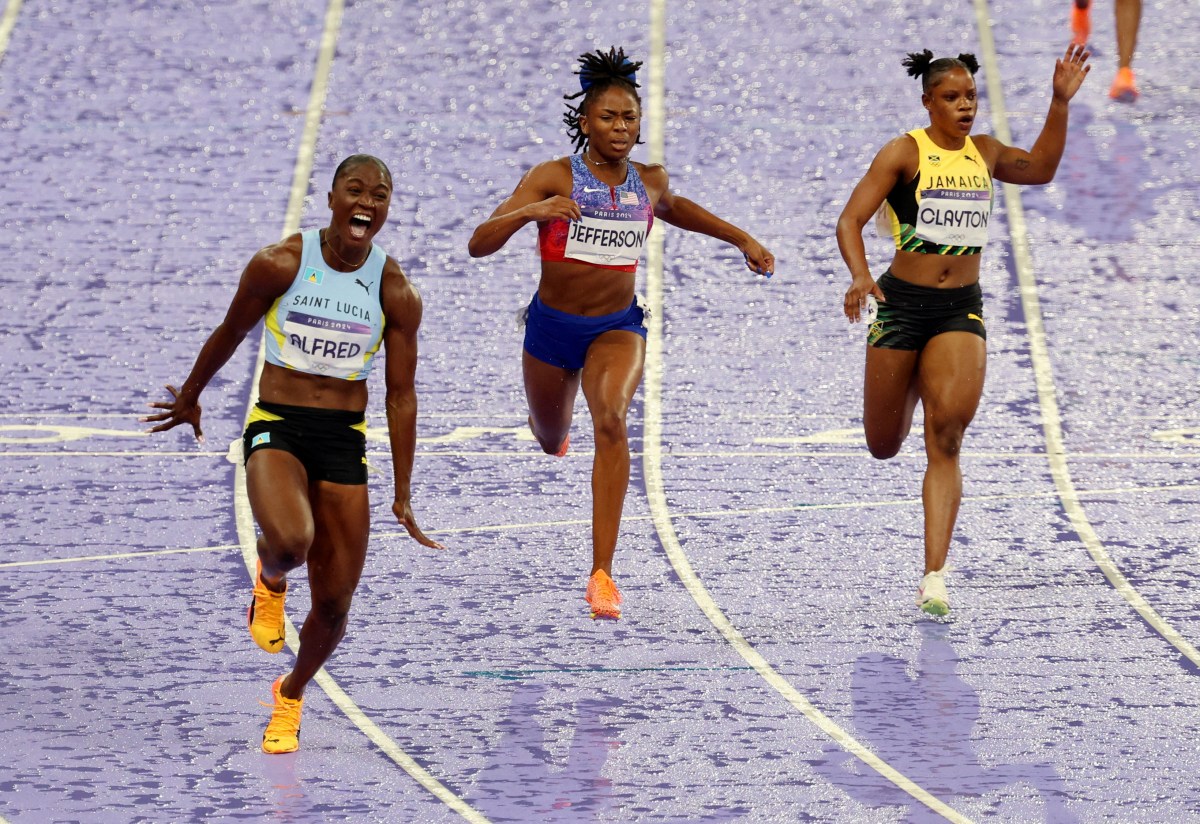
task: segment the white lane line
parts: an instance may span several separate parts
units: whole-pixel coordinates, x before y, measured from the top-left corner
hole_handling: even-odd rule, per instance
[[[344,0],[331,0],[327,8],[314,78],[306,113],[304,131],[300,143],[281,237],[285,238],[299,231],[304,201],[308,191],[319,128],[344,7]],[[488,820],[441,783],[410,756],[375,724],[322,667],[314,679],[339,709],[388,757],[428,791],[466,820],[475,824],[488,824]],[[244,464],[237,462],[235,476],[235,511],[239,538],[250,581],[254,579],[257,560],[257,540],[254,520],[248,501]],[[264,362],[263,351],[265,343],[261,341],[250,391],[247,419],[253,407]],[[295,626],[289,617],[286,629],[287,643],[294,653],[298,652],[299,638]]]
[[[0,458],[39,457],[114,457],[118,458],[139,457],[202,457],[209,458],[213,457],[226,458],[227,451],[206,451],[202,450],[182,451],[149,451],[143,450],[121,451],[92,451],[37,449],[26,449],[22,450],[0,451]]]
[[[916,507],[922,504],[920,497],[887,501],[860,501],[833,503],[796,503],[784,506],[710,510],[674,511],[671,515],[674,521],[709,518],[727,518],[819,510],[870,509]],[[225,551],[243,548],[240,544],[89,555],[0,563],[0,569],[117,560],[150,556]],[[427,532],[433,536],[506,532],[591,525],[591,518],[582,518],[518,523],[488,524],[440,528]],[[1200,490],[1200,483],[1146,487],[1129,487],[1089,490],[1084,493],[1086,499],[1137,494]],[[966,496],[962,503],[1010,501],[1026,501],[1057,497],[1057,492]],[[405,531],[374,531],[373,539],[409,538]],[[652,521],[653,515],[629,515],[622,518],[623,522]]]
[[[0,563],[0,569],[41,566],[48,565],[62,565],[85,562],[104,561],[167,555],[223,551],[241,548],[241,544],[229,544],[175,549],[88,555],[63,558],[8,562]]]
[[[1030,345],[1031,358],[1041,413],[1048,464],[1061,502],[1071,524],[1096,564],[1115,589],[1152,628],[1195,665],[1200,666],[1200,652],[1160,615],[1126,579],[1105,549],[1103,543],[1089,521],[1070,473],[1048,346],[1019,187],[1002,183],[1006,203],[1013,253]],[[993,126],[997,139],[1012,146],[1012,138],[1005,106],[987,0],[974,0]]]
[[[692,568],[675,532],[666,496],[662,470],[662,378],[664,365],[663,350],[663,241],[657,222],[649,240],[647,260],[647,295],[651,310],[644,383],[644,472],[648,501],[656,531],[673,568],[690,595],[711,623],[742,658],[773,688],[808,719],[847,751],[921,803],[953,822],[970,821],[884,761],[808,701],[747,641],[720,609]],[[650,163],[662,163],[664,158],[663,134],[665,126],[665,0],[652,0],[647,118],[649,129],[648,144]]]
[[[0,21],[0,61],[2,61],[7,49],[11,34],[15,27],[18,15],[22,4],[22,0],[9,0],[5,9],[3,17]]]

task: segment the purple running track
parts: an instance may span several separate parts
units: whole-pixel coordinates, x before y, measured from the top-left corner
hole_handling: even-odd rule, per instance
[[[861,440],[862,349],[838,311],[847,278],[831,234],[842,203],[880,145],[922,121],[918,89],[898,65],[906,50],[981,51],[972,9],[873,0],[842,10],[815,3],[667,4],[665,157],[674,189],[753,231],[780,259],[774,280],[756,280],[733,248],[666,228],[661,409],[638,402],[630,421],[636,455],[615,574],[627,601],[619,624],[590,622],[584,602],[591,433],[582,403],[567,459],[543,457],[526,433],[514,312],[535,288],[535,236],[526,229],[493,258],[470,260],[465,240],[531,164],[570,151],[559,121],[576,54],[617,43],[644,57],[652,41],[644,3],[364,2],[345,9],[303,223],[320,226],[335,162],[355,150],[383,156],[397,179],[391,219],[378,240],[412,275],[425,296],[415,506],[420,523],[449,547],[436,553],[409,541],[390,516],[386,443],[372,439],[373,545],[346,637],[328,672],[373,723],[470,808],[489,821],[931,821],[944,819],[856,758],[792,706],[725,641],[681,585],[651,519],[665,514],[714,602],[786,683],[895,770],[969,820],[1197,820],[1199,673],[1104,578],[1066,514],[1051,474],[1034,369],[1051,372],[1069,467],[1089,523],[1129,582],[1184,639],[1200,641],[1195,592],[1199,384],[1196,379],[1198,189],[1195,158],[1200,91],[1181,77],[1200,19],[1189,4],[1146,3],[1137,62],[1143,98],[1130,107],[1106,99],[1114,59],[1111,13],[1094,11],[1095,68],[1073,105],[1067,152],[1054,184],[1021,192],[1050,359],[1035,358],[1003,195],[982,271],[989,323],[988,390],[963,450],[965,496],[952,555],[953,620],[928,622],[911,605],[920,569],[920,424],[896,460],[872,461]],[[256,347],[247,343],[205,392],[205,445],[183,432],[143,439],[135,416],[181,378],[227,304],[244,261],[281,234],[326,8],[321,2],[128,4],[124,16],[93,0],[62,6],[24,0],[0,68],[6,322],[11,343],[0,415],[4,537],[0,554],[0,741],[0,816],[9,821],[462,821],[386,756],[315,685],[309,691],[300,753],[271,757],[258,750],[270,684],[292,653],[269,659],[244,637],[247,577],[233,511],[234,465],[225,457],[248,409]],[[993,0],[990,9],[1008,118],[1017,144],[1030,146],[1045,115],[1052,63],[1067,41],[1067,3]],[[642,458],[644,423],[660,418],[665,511],[647,495]],[[382,386],[372,382],[371,425],[382,434]],[[297,579],[289,613],[299,619],[307,588]],[[886,243],[868,240],[874,266],[887,261]],[[984,93],[979,132],[996,111]]]

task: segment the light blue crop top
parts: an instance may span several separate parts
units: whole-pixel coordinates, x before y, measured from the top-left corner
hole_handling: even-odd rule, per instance
[[[386,254],[373,244],[366,263],[358,271],[346,273],[331,269],[320,252],[320,230],[304,231],[302,256],[296,277],[288,291],[275,301],[266,316],[266,361],[274,365],[307,373],[351,380],[365,380],[382,340],[384,319],[379,295]]]

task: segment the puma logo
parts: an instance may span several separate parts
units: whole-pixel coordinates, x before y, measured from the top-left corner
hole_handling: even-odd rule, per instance
[[[363,287],[367,294],[370,295],[370,283],[364,283],[361,279],[355,278],[355,283]]]

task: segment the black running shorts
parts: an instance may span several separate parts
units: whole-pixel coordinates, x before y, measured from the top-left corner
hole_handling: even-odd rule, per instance
[[[921,286],[897,278],[888,271],[876,281],[887,299],[878,303],[878,314],[868,330],[867,344],[880,348],[915,351],[923,349],[930,339],[941,333],[955,331],[966,331],[986,339],[986,331],[984,323],[982,293],[978,283],[946,289]]]
[[[253,453],[262,449],[280,449],[295,455],[305,467],[310,481],[326,481],[334,483],[355,485],[367,483],[367,468],[365,456],[366,425],[364,412],[303,407],[261,402],[256,404],[243,437],[244,459],[248,462]]]

